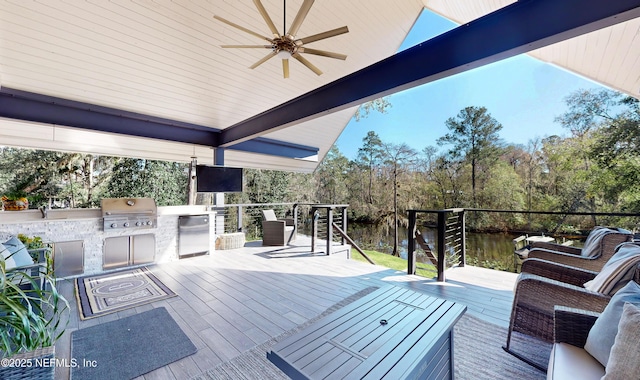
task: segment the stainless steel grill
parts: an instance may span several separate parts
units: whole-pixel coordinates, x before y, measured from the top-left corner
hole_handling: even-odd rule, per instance
[[[101,206],[103,221],[103,226],[105,231],[110,230],[127,229],[131,230],[155,228],[157,225],[157,207],[154,199],[150,198],[105,198],[101,200]]]

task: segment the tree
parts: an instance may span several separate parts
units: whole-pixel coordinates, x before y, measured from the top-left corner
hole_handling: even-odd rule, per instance
[[[96,192],[99,194],[104,184],[111,175],[111,169],[116,159],[112,157],[27,149],[3,148],[0,163],[0,171],[6,179],[4,188],[0,188],[1,191],[22,190],[29,194],[31,206],[36,207],[47,205],[50,199],[63,198],[69,207],[91,207],[97,205]]]
[[[399,252],[398,248],[399,244],[398,225],[399,227],[398,208],[398,194],[400,190],[400,183],[399,178],[402,173],[409,171],[412,162],[417,154],[417,152],[406,144],[384,144],[383,146],[385,155],[384,157],[384,161],[387,166],[391,167],[391,175],[393,187],[393,218],[394,240],[393,252],[391,253],[395,256],[399,256]]]
[[[187,203],[188,165],[170,162],[130,158],[121,158],[114,167],[114,174],[107,185],[107,192],[104,196],[113,197],[153,197],[159,206],[176,205],[182,205]]]
[[[363,138],[363,146],[358,149],[358,163],[363,166],[367,167],[369,180],[366,197],[369,204],[373,203],[372,191],[374,166],[378,165],[383,155],[382,141],[374,131],[369,131],[366,137]]]
[[[498,132],[502,129],[502,125],[488,113],[486,107],[472,107],[463,108],[455,118],[448,118],[445,123],[447,127],[451,132],[442,137],[437,140],[438,144],[453,144],[453,148],[448,152],[454,157],[464,156],[466,160],[470,161],[472,171],[471,175],[473,207],[477,207],[476,193],[477,169],[481,162],[497,158],[499,151],[499,137]]]
[[[317,200],[321,202],[334,203],[340,203],[345,202],[348,197],[348,190],[346,186],[346,178],[348,173],[349,161],[339,150],[337,146],[333,145],[323,160],[315,171],[315,176],[318,186],[316,194]]]
[[[555,118],[555,121],[561,124],[561,126],[571,131],[574,136],[583,136],[592,130],[599,128],[602,122],[606,120],[612,121],[616,118],[610,114],[612,109],[617,103],[622,94],[609,90],[602,90],[598,91],[581,89],[571,94],[565,98],[565,102],[570,110]]]
[[[385,114],[392,104],[388,101],[388,97],[382,97],[377,99],[367,102],[361,105],[356,111],[354,115],[355,120],[359,122],[362,118],[366,118],[372,111],[376,111]]]

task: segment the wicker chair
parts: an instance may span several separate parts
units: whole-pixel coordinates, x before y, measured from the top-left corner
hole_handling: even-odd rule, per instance
[[[586,282],[594,279],[598,273],[598,272],[575,267],[535,258],[531,258],[523,261],[521,269],[521,273],[526,273],[543,277],[564,283],[580,287]]]
[[[262,210],[263,218],[262,224],[263,230],[263,235],[262,246],[284,246],[295,240],[296,234],[294,219],[278,219],[275,214],[274,210],[268,209],[270,210]]]
[[[521,353],[515,351],[511,348],[512,334],[516,332],[531,336],[546,342],[553,342],[554,336],[554,307],[559,306],[588,310],[595,312],[602,312],[611,299],[612,294],[602,294],[585,289],[581,284],[596,277],[596,272],[582,270],[578,268],[538,260],[528,259],[522,264],[526,269],[538,274],[524,272],[519,275],[516,286],[506,344],[502,349],[528,363],[543,370],[539,365],[533,362]],[[634,278],[636,282],[640,281],[640,267],[636,266]],[[547,273],[557,272],[547,277],[542,277]],[[556,279],[561,279],[564,283]]]
[[[587,238],[584,249],[560,244],[540,242],[533,243],[527,257],[540,259],[594,271],[600,271],[604,265],[611,257],[614,253],[617,246],[623,242],[632,241],[634,235],[629,232],[614,228],[607,228],[607,232],[603,233],[604,227],[596,227]],[[591,248],[596,254],[589,257],[585,255],[586,244],[594,245]],[[602,235],[595,238],[593,235],[600,233]]]

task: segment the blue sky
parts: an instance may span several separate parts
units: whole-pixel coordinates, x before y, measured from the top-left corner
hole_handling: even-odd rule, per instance
[[[499,135],[505,142],[525,145],[534,138],[543,138],[554,134],[565,136],[568,132],[554,122],[554,118],[566,111],[564,98],[578,89],[603,88],[599,84],[552,65],[547,64],[525,55],[521,55],[392,95],[388,98],[392,106],[385,115],[375,112],[357,122],[352,119],[336,142],[341,152],[350,159],[354,159],[368,131],[375,131],[385,143],[406,143],[418,151],[428,146],[437,146],[436,140],[448,132],[444,120],[456,116],[460,110],[468,106],[484,106],[493,117],[504,126]],[[425,9],[399,49],[405,49],[456,27],[452,22]],[[438,147],[442,152],[449,147]]]

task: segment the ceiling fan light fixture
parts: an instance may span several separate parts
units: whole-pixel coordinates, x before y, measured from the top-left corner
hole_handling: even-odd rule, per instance
[[[276,53],[279,58],[284,59],[288,59],[292,56],[291,52],[290,52],[286,50],[281,50]]]

